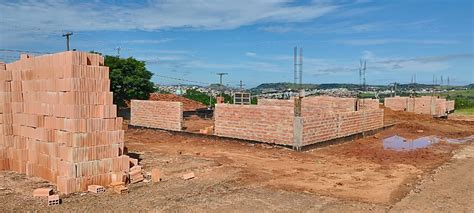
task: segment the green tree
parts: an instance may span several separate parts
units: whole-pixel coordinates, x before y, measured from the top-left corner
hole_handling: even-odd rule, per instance
[[[131,57],[125,59],[114,56],[105,56],[105,65],[109,67],[110,71],[111,89],[114,95],[114,103],[120,106],[126,106],[126,103],[132,99],[136,99],[145,100],[149,98],[150,93],[155,92],[154,85],[151,80],[153,73],[147,70],[144,62],[135,59]]]
[[[189,99],[197,101],[202,103],[206,105],[210,105],[215,103],[215,99],[214,98],[210,98],[210,96],[204,93],[198,91],[194,89],[188,89],[184,95],[183,96]]]

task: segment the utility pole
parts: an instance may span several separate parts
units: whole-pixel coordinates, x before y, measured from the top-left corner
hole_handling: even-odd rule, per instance
[[[220,83],[221,88],[223,85],[222,81],[223,75],[228,75],[228,73],[217,73],[218,76],[219,74],[219,79],[220,81],[219,80]]]
[[[66,37],[67,41],[67,51],[71,50],[70,49],[70,36],[74,34],[72,32],[68,32],[64,34],[61,36]]]
[[[299,86],[300,88],[298,89],[302,89],[302,80],[303,64],[303,50],[300,46],[300,56],[299,60],[300,60],[299,64],[300,68],[299,73]]]
[[[366,86],[367,88],[366,81],[366,62],[368,61],[364,60],[363,75],[363,84],[365,92],[367,89]]]
[[[297,64],[298,66],[297,59],[297,47],[294,47],[294,84],[296,87],[298,76],[298,71]]]
[[[117,52],[117,57],[121,57],[120,56],[121,47],[119,46],[116,48]]]
[[[393,82],[392,85],[391,90],[394,92],[391,92],[392,97],[395,97],[396,95],[397,86],[397,82]]]
[[[361,58],[360,62],[359,73],[359,89],[363,88],[362,87],[362,68],[363,62]]]

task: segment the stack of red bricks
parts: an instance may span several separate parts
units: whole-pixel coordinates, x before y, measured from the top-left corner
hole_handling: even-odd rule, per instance
[[[0,64],[0,169],[17,171],[32,176],[40,177],[57,184],[59,191],[66,194],[79,191],[86,191],[88,185],[108,185],[114,181],[122,181],[129,168],[129,157],[123,154],[124,142],[124,132],[122,128],[122,118],[116,117],[117,110],[112,100],[113,95],[109,90],[110,84],[108,67],[104,67],[104,59],[100,55],[71,51],[54,54],[34,57],[22,55],[20,60],[9,64]]]

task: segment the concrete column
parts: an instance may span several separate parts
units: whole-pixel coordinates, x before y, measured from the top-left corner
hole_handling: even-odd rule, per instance
[[[302,146],[303,140],[303,121],[302,117],[295,117],[294,120],[293,145],[293,149],[300,151]]]
[[[299,96],[294,99],[294,118],[293,147],[295,150],[300,151],[303,143],[303,119],[301,116],[302,100],[305,94],[304,95],[304,90],[300,90],[299,92]]]

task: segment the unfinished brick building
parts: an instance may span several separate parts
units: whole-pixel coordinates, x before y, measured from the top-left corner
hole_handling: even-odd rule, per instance
[[[71,51],[54,54],[32,57],[23,54],[20,60],[9,64],[0,64],[0,170],[12,170],[32,176],[40,177],[57,184],[58,190],[63,193],[69,193],[79,191],[86,191],[88,185],[107,185],[113,181],[121,181],[125,172],[129,170],[129,157],[123,154],[124,142],[124,132],[122,128],[122,118],[116,117],[117,109],[113,102],[113,95],[109,90],[110,84],[108,67],[104,67],[104,59],[100,55]]]
[[[384,106],[393,110],[398,111],[403,111],[412,112],[418,114],[424,114],[431,115],[434,117],[444,117],[453,112],[454,110],[454,101],[449,101],[443,98],[439,98],[434,96],[424,96],[420,97],[397,97],[385,98]]]
[[[339,98],[318,96],[303,98],[301,104],[301,113],[298,113],[295,107],[295,100],[285,100],[263,99],[259,100],[257,105],[246,105],[216,104],[214,112],[214,135],[290,146],[298,148],[317,143],[376,129],[383,127],[383,109],[380,109],[378,100],[372,99]],[[177,127],[182,127],[182,110],[179,103],[173,102],[139,101],[132,101],[131,125],[178,131],[183,131]]]
[[[301,100],[301,112],[299,116],[295,106],[295,100],[278,100],[262,99],[258,100],[258,105],[238,106],[240,105],[220,104],[216,105],[214,114],[215,128],[215,134],[219,136],[251,140],[290,146],[298,148],[317,143],[348,136],[367,131],[378,129],[383,127],[383,109],[379,108],[378,100],[365,99],[359,100],[355,98],[339,98],[324,96],[317,96],[315,97],[306,97]]]

